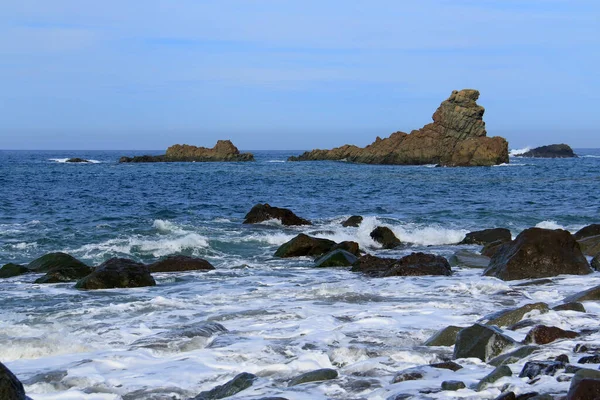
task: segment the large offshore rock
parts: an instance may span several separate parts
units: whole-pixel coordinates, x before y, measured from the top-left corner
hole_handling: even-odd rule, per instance
[[[68,254],[60,252],[56,252],[52,253],[49,253],[36,259],[28,264],[27,268],[33,272],[40,273],[46,273],[54,268],[61,267],[65,268],[72,267],[76,269],[80,268],[89,267],[80,261]]]
[[[289,161],[330,160],[346,160],[352,162],[372,164],[390,164],[409,165],[438,164],[450,166],[487,166],[509,162],[508,144],[503,137],[487,137],[483,119],[484,109],[476,103],[480,93],[476,90],[466,89],[458,91],[453,91],[449,98],[442,103],[433,115],[434,122],[410,133],[396,132],[386,139],[377,138],[372,144],[362,148],[350,144],[330,150],[313,150],[296,157],[290,157]]]
[[[32,272],[26,267],[22,265],[11,263],[3,265],[0,269],[0,278],[8,278]]]
[[[169,272],[192,271],[206,271],[215,270],[214,266],[204,259],[180,255],[171,255],[147,266],[151,273]]]
[[[184,145],[177,144],[169,147],[164,155],[152,156],[148,155],[131,157],[121,157],[119,163],[154,162],[200,162],[223,161],[254,161],[254,156],[250,153],[241,153],[231,141],[227,140],[219,140],[213,148],[200,147],[183,144]]]
[[[494,228],[470,232],[465,237],[459,244],[473,244],[486,245],[497,241],[506,242],[512,239],[511,233],[508,229],[504,228]]]
[[[441,329],[428,339],[424,343],[425,346],[452,346],[456,343],[456,339],[458,334],[464,327],[452,326],[448,326],[448,327]]]
[[[484,275],[497,277],[503,280],[513,280],[549,277],[564,274],[583,275],[591,273],[592,269],[580,249],[577,243],[569,232],[564,230],[553,230],[538,228],[529,228],[520,233],[515,240],[502,246],[491,259],[489,267],[484,271]]]
[[[232,396],[252,386],[254,382],[258,377],[252,374],[244,372],[239,374],[225,384],[218,386],[208,391],[202,392],[191,400],[213,400],[220,399]]]
[[[256,204],[245,216],[244,224],[251,224],[258,223],[274,219],[280,220],[282,224],[287,226],[306,225],[313,225],[310,221],[297,216],[291,210],[283,208],[273,207],[266,203],[264,204]]]
[[[397,259],[377,257],[368,254],[358,258],[358,260],[352,265],[351,272],[360,272],[373,277],[383,276],[384,273],[390,269],[391,265],[400,260]]]
[[[452,273],[451,267],[449,263],[444,257],[432,254],[417,252],[403,257],[391,265],[389,269],[383,274],[384,277],[399,276],[424,276],[428,275],[445,276],[450,276]]]
[[[111,258],[99,266],[89,275],[81,279],[76,283],[75,287],[81,289],[98,289],[123,288],[155,286],[156,282],[150,273],[148,266],[129,259],[119,258]]]
[[[524,153],[517,155],[517,157],[549,158],[576,158],[577,156],[569,145],[565,144],[553,144],[535,148]]]
[[[486,362],[499,355],[506,348],[514,346],[516,343],[513,339],[505,335],[497,328],[479,324],[474,324],[473,326],[463,329],[458,333],[453,356],[454,359],[474,357]]]
[[[5,400],[26,400],[27,398],[22,384],[18,378],[3,364],[0,361],[0,399]]]

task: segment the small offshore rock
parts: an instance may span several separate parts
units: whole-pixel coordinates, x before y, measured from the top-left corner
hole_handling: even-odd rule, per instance
[[[438,276],[450,276],[452,273],[451,266],[445,258],[437,255],[418,252],[419,253],[412,253],[402,258],[390,265],[390,267],[383,275],[384,277],[401,276],[425,276],[429,275]]]
[[[81,289],[97,289],[126,288],[152,286],[156,285],[155,279],[151,276],[149,268],[145,265],[129,259],[119,258],[111,258],[99,266],[89,275],[81,279],[76,283],[75,287]]]
[[[568,355],[564,354],[558,355],[560,356],[555,357],[555,361],[565,363],[563,364],[568,364],[570,361]]]
[[[520,233],[515,240],[504,245],[492,258],[489,266],[483,273],[487,276],[494,276],[503,280],[533,279],[556,276],[561,274],[584,275],[591,273],[592,269],[573,237],[567,230],[553,230],[538,228],[529,228]]]
[[[478,231],[474,231],[467,234],[463,240],[458,245],[473,244],[486,245],[491,243],[500,242],[507,242],[512,240],[512,236],[510,231],[505,228],[495,228],[491,229],[487,229]]]
[[[325,368],[317,370],[308,372],[294,378],[288,383],[288,386],[295,386],[300,384],[319,381],[323,381],[335,379],[338,377],[338,372],[333,369]]]
[[[350,217],[342,223],[342,226],[345,227],[359,227],[363,220],[363,217],[361,216],[352,216]]]
[[[432,364],[428,365],[433,368],[442,369],[447,369],[452,371],[455,372],[463,368],[461,365],[452,361],[447,361],[445,362],[444,362]]]
[[[536,158],[577,158],[577,156],[569,145],[565,144],[552,144],[538,147],[518,155],[517,157]]]
[[[467,387],[466,386],[463,381],[450,380],[452,381],[443,381],[441,385],[441,389],[447,391],[456,391]]]
[[[534,346],[529,345],[527,346],[523,346],[511,352],[497,356],[488,362],[491,366],[497,366],[511,364],[515,363],[524,358],[530,355],[540,347]]]
[[[461,249],[452,255],[449,260],[451,266],[458,266],[470,268],[479,268],[484,269],[489,266],[490,258],[486,256],[475,253],[467,250]]]
[[[392,249],[397,247],[401,245],[401,241],[397,238],[391,229],[387,227],[383,227],[379,226],[374,229],[370,234],[370,237],[376,242],[382,245],[383,249]]]
[[[598,285],[589,289],[569,296],[564,299],[563,302],[568,303],[573,302],[577,302],[595,300],[600,300],[600,285]]]
[[[479,321],[488,325],[495,325],[500,327],[504,327],[516,324],[517,322],[521,321],[524,315],[534,310],[538,310],[541,313],[545,313],[549,311],[548,304],[541,302],[536,303],[528,304],[518,308],[503,310],[492,314],[485,317]]]
[[[302,233],[280,246],[273,256],[277,257],[286,258],[304,256],[320,256],[332,250],[336,244],[333,240],[312,237]]]
[[[5,400],[25,400],[27,399],[24,388],[21,382],[5,365],[0,362],[0,399]]]
[[[213,400],[220,399],[232,396],[252,386],[254,382],[258,377],[252,374],[244,372],[239,374],[225,384],[218,386],[208,391],[202,392],[191,400]]]
[[[339,249],[331,251],[315,261],[315,267],[345,267],[350,266],[358,260],[356,256],[344,250]]]
[[[164,258],[149,265],[148,267],[151,273],[171,272],[188,271],[206,271],[215,270],[214,266],[204,259],[186,256],[184,255],[172,255]]]
[[[579,302],[568,302],[570,303],[566,303],[553,307],[552,310],[557,311],[573,311],[586,313],[586,310],[583,304]]]
[[[579,336],[578,332],[564,330],[560,328],[556,327],[542,325],[538,325],[533,328],[530,331],[527,335],[524,341],[526,343],[547,344],[560,339],[567,338],[571,339]]]
[[[26,267],[30,270],[37,273],[48,273],[52,268],[62,267],[85,268],[89,268],[87,265],[68,254],[61,252],[53,252],[40,257],[29,263]]]
[[[57,283],[77,281],[78,280],[85,277],[93,272],[93,268],[81,263],[71,263],[69,264],[52,267],[45,275],[37,279],[34,283],[39,284]]]
[[[0,278],[8,278],[25,274],[31,272],[28,268],[22,265],[11,263],[7,263],[0,268]]]
[[[566,400],[588,400],[600,398],[600,371],[585,369],[581,369],[575,373],[570,385],[566,398]]]
[[[504,350],[509,347],[513,346],[517,343],[513,339],[505,335],[497,328],[475,323],[473,326],[461,330],[458,334],[456,344],[454,350],[453,359],[474,357],[486,362],[499,355]]]
[[[335,245],[332,249],[332,250],[336,250],[338,249],[346,251],[352,254],[357,257],[359,257],[361,253],[361,251],[358,243],[353,241],[344,241]]]
[[[68,163],[89,163],[89,160],[88,160],[81,158],[75,157],[77,158],[70,158],[65,161]]]
[[[456,342],[457,334],[465,327],[453,326],[449,326],[444,328],[437,332],[423,343],[426,346],[453,346]]]
[[[504,377],[512,376],[511,368],[505,365],[501,366],[497,367],[489,374],[479,381],[475,388],[476,391],[480,391],[484,389],[488,385],[493,383]]]
[[[264,204],[256,204],[245,216],[244,224],[254,224],[274,219],[280,220],[283,225],[289,226],[312,225],[311,222],[294,214],[291,210],[283,208],[273,207],[266,203]]]
[[[553,376],[560,370],[564,370],[566,366],[564,362],[556,361],[528,361],[524,366],[522,370],[519,375],[520,378],[526,377],[532,379],[538,376],[542,375],[546,375]]]
[[[170,162],[213,162],[218,161],[222,162],[227,161],[254,161],[254,156],[250,153],[241,153],[235,145],[229,140],[218,140],[215,146],[212,148],[201,147],[183,144],[184,145],[176,144],[169,147],[164,155],[157,155],[155,156],[149,155],[129,157],[121,157],[119,160],[120,163]]]

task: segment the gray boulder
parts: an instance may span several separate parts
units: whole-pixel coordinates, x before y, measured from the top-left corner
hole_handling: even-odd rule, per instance
[[[258,377],[252,374],[244,372],[236,376],[231,380],[224,384],[207,391],[202,392],[191,400],[213,400],[220,399],[232,396],[252,386],[254,382]]]
[[[497,356],[506,349],[517,344],[513,339],[505,335],[497,328],[475,323],[473,326],[463,329],[458,333],[453,355],[453,359],[467,358],[471,357],[478,358],[486,362]]]
[[[487,325],[495,325],[501,327],[511,326],[522,320],[524,315],[534,310],[538,310],[541,313],[545,313],[549,311],[549,308],[547,304],[542,302],[528,304],[518,308],[504,310],[491,314],[478,321]]]
[[[67,268],[72,268],[76,269],[81,268],[90,268],[80,261],[68,254],[60,252],[56,252],[52,253],[49,253],[36,259],[28,264],[27,268],[33,272],[40,273],[48,273],[51,269],[60,267]]]

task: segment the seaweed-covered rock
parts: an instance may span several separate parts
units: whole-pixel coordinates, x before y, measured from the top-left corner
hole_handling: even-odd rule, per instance
[[[156,285],[155,279],[151,276],[149,268],[145,265],[129,259],[119,258],[111,258],[99,266],[89,275],[79,280],[75,287],[81,289],[99,289],[139,287],[152,286]]]
[[[383,227],[379,226],[374,229],[370,234],[370,237],[376,242],[382,245],[383,249],[392,249],[397,247],[401,245],[401,241],[397,238],[391,229],[387,227]]]
[[[294,214],[291,210],[283,208],[273,207],[266,203],[264,204],[256,204],[245,216],[244,224],[253,224],[275,219],[280,220],[283,225],[289,226],[312,225],[311,222]]]
[[[11,263],[7,263],[9,264],[6,264],[0,268],[0,278],[8,278],[25,274],[31,272],[28,268],[22,265]]]
[[[25,394],[25,391],[21,382],[4,364],[0,363],[0,399],[5,400],[26,400],[27,398]]]
[[[486,256],[475,253],[467,250],[461,249],[456,252],[450,257],[449,261],[452,266],[457,266],[469,268],[479,268],[484,269],[489,266],[490,258]]]
[[[503,280],[509,280],[528,279],[548,277],[564,274],[582,275],[589,274],[592,270],[577,243],[569,232],[564,230],[553,230],[538,228],[529,228],[520,233],[515,240],[501,247],[491,260],[488,268],[484,271],[484,275],[497,277]]]
[[[454,359],[474,357],[486,362],[497,356],[507,348],[514,346],[516,343],[513,339],[503,334],[502,331],[496,328],[480,324],[475,324],[470,327],[462,329],[458,334],[453,357]]]
[[[359,259],[354,255],[344,250],[337,249],[332,251],[331,251],[315,261],[315,267],[345,267],[350,266]]]
[[[384,277],[399,276],[424,276],[429,275],[446,276],[450,276],[452,273],[450,265],[444,257],[435,255],[418,252],[407,255],[391,265],[389,269],[383,274]]]
[[[505,228],[493,228],[484,230],[469,232],[465,237],[459,244],[473,244],[486,245],[498,241],[503,242],[507,242],[512,240],[511,232]]]
[[[314,256],[312,257],[320,256],[332,250],[336,244],[333,240],[312,237],[302,233],[280,246],[273,256],[284,258],[304,256]]]
[[[547,304],[542,302],[528,304],[521,307],[499,311],[485,317],[479,321],[488,325],[496,325],[502,327],[513,325],[522,320],[524,315],[534,310],[538,310],[541,313],[545,313],[549,311],[549,308]]]
[[[93,268],[81,263],[71,263],[71,264],[52,267],[45,275],[37,279],[34,283],[41,284],[69,282],[78,280],[85,277],[93,272]]]
[[[448,327],[441,329],[428,339],[424,343],[425,346],[453,346],[456,342],[457,334],[465,327],[452,326],[448,326]]]
[[[225,384],[218,386],[208,391],[202,392],[191,400],[212,400],[221,399],[232,396],[252,386],[254,382],[258,377],[252,374],[244,372],[239,374]]]
[[[64,268],[71,267],[74,269],[83,268],[89,268],[89,267],[69,254],[61,252],[53,252],[40,257],[29,263],[26,267],[30,270],[37,273],[46,273],[55,268],[60,267]]]
[[[204,259],[180,255],[172,255],[164,258],[149,265],[148,267],[151,273],[188,271],[206,271],[215,270],[214,266]]]
[[[363,220],[363,217],[361,216],[352,216],[350,217],[342,223],[342,226],[345,227],[359,227]]]
[[[288,386],[295,386],[300,384],[312,382],[330,380],[338,378],[338,372],[335,370],[327,368],[326,368],[308,372],[294,378],[288,383]]]
[[[538,325],[533,328],[530,331],[527,335],[524,341],[526,343],[547,344],[559,339],[567,338],[571,339],[579,336],[579,334],[573,331],[568,331],[561,329],[557,327],[553,327],[541,325]]]
[[[591,224],[579,230],[574,234],[573,235],[575,239],[575,240],[579,240],[584,239],[588,237],[596,236],[600,235],[600,224]]]

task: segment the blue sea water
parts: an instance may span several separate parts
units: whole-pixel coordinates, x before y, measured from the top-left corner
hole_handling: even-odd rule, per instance
[[[299,151],[254,151],[256,163],[184,163],[118,164],[118,157],[161,152],[101,151],[0,151],[0,263],[26,263],[48,252],[65,251],[93,266],[118,255],[147,263],[173,253],[204,257],[218,268],[212,273],[159,274],[157,288],[80,292],[70,284],[36,285],[30,275],[0,281],[0,360],[26,380],[26,389],[34,399],[183,399],[215,386],[243,371],[256,373],[261,380],[240,399],[279,395],[289,398],[385,399],[399,392],[418,393],[444,378],[457,378],[444,372],[415,383],[389,384],[397,370],[443,359],[448,353],[421,349],[420,343],[438,329],[451,324],[467,325],[499,307],[536,301],[557,302],[564,296],[600,280],[595,274],[585,278],[565,277],[534,289],[517,289],[497,279],[480,276],[481,271],[458,268],[453,277],[369,280],[343,269],[316,271],[308,258],[279,260],[272,256],[277,247],[300,232],[336,240],[354,240],[372,254],[395,257],[421,250],[449,257],[468,231],[495,227],[508,227],[514,235],[531,226],[576,230],[588,224],[600,222],[600,149],[576,149],[579,159],[536,159],[511,157],[510,164],[475,168],[437,168],[433,166],[381,166],[334,162],[284,162]],[[136,345],[140,339],[149,340],[176,327],[198,324],[217,320],[229,330],[228,334],[193,341],[183,336],[161,350]],[[275,222],[249,226],[241,223],[253,204],[267,202],[274,206],[285,207],[314,222],[312,227],[284,227]],[[303,372],[323,367],[337,367],[342,378],[332,383],[287,389],[286,379]],[[396,250],[382,250],[368,235],[376,225],[389,226],[408,247]],[[586,317],[560,314],[540,315],[566,327],[591,325],[600,308],[592,304]],[[475,363],[457,377],[473,383],[489,372],[487,366]],[[350,215],[366,216],[360,228],[342,228],[340,223]],[[561,394],[569,386],[566,382],[541,382]],[[493,398],[500,390],[494,386],[482,394],[470,393],[475,398]],[[63,162],[73,156],[95,161],[86,165]],[[37,373],[58,372],[60,377],[34,379]],[[510,289],[520,293],[507,299],[502,293]],[[522,386],[516,378],[509,383]],[[518,338],[527,331],[513,333]]]

